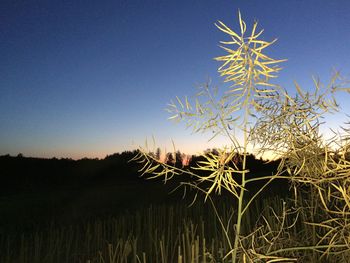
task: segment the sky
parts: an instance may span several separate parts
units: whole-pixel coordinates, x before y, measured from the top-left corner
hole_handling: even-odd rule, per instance
[[[228,87],[218,75],[217,68],[221,65],[212,58],[224,54],[219,45],[219,40],[228,40],[226,36],[215,27],[214,23],[220,20],[235,30],[239,28],[237,13],[241,11],[243,18],[250,27],[255,20],[259,20],[259,28],[264,29],[263,40],[278,38],[278,42],[267,51],[270,56],[277,59],[287,58],[276,82],[292,92],[294,80],[306,89],[312,88],[312,75],[317,76],[325,83],[329,82],[333,67],[350,79],[350,2],[346,0],[328,1],[324,0],[192,0],[165,1],[155,0],[74,1],[56,0],[47,1],[17,0],[3,0],[0,4],[0,155],[7,154],[39,157],[90,158],[103,158],[108,154],[135,149],[154,137],[159,148],[172,150],[171,140],[181,152],[194,153],[226,143],[223,139],[209,142],[210,134],[194,134],[182,124],[175,124],[168,120],[169,115],[164,109],[175,96],[192,96],[196,91],[196,85],[209,79],[222,90]],[[344,120],[344,113],[350,114],[350,95],[343,95],[338,98],[343,114],[329,118],[330,125],[340,125]]]

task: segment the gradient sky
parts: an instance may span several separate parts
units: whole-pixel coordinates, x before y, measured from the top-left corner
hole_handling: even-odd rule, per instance
[[[273,58],[288,58],[277,82],[289,90],[293,89],[293,79],[307,89],[311,84],[311,75],[318,75],[323,82],[329,82],[333,66],[346,77],[350,77],[350,2],[346,0],[328,1],[324,0],[241,0],[188,0],[168,1],[152,0],[76,1],[54,0],[47,1],[17,0],[2,0],[0,6],[0,155],[22,153],[26,156],[80,158],[85,156],[103,158],[107,154],[132,149],[144,144],[145,139],[154,136],[160,148],[169,147],[172,138],[181,151],[189,153],[198,152],[223,142],[206,143],[210,135],[194,135],[181,124],[177,125],[167,120],[166,104],[177,95],[182,96],[195,94],[195,84],[205,82],[209,77],[221,88],[226,88],[216,71],[219,65],[213,58],[224,53],[218,46],[218,42],[228,38],[213,25],[217,20],[221,20],[233,28],[238,29],[237,12],[240,8],[244,20],[250,25],[256,18],[265,32],[262,38],[269,40],[278,37],[278,41],[268,52]],[[341,96],[339,100],[344,112],[350,113],[350,96]],[[343,121],[338,115],[329,119],[333,125]]]

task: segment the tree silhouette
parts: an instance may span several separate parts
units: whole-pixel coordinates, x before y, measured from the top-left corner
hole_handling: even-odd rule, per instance
[[[172,153],[169,152],[169,153],[166,154],[165,164],[166,163],[170,165],[174,165],[175,164],[175,160]]]
[[[161,158],[161,149],[159,147],[156,149],[156,153],[155,156],[157,160],[160,160]]]

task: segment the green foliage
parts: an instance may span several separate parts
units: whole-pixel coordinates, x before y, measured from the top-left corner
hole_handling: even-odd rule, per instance
[[[304,90],[295,82],[296,95],[291,95],[283,88],[271,82],[281,69],[277,64],[284,61],[273,59],[264,53],[266,48],[274,44],[276,40],[270,41],[260,40],[263,30],[258,32],[256,21],[253,25],[251,32],[247,34],[247,27],[239,12],[239,34],[220,21],[216,25],[218,29],[228,35],[229,40],[221,42],[223,50],[228,54],[215,58],[222,63],[217,72],[230,84],[227,90],[220,96],[218,89],[210,87],[210,83],[203,85],[192,102],[186,97],[182,100],[178,97],[169,103],[170,120],[183,121],[196,132],[213,132],[213,138],[219,135],[225,136],[231,146],[218,150],[216,154],[208,152],[203,154],[203,159],[193,168],[180,168],[160,161],[148,154],[149,149],[141,148],[139,154],[135,159],[143,164],[142,173],[155,177],[164,177],[165,182],[172,177],[186,174],[192,177],[195,181],[181,183],[204,193],[206,200],[213,193],[221,194],[222,189],[227,190],[236,201],[235,220],[231,220],[235,231],[230,231],[222,225],[229,247],[223,258],[231,257],[231,262],[291,262],[303,258],[303,253],[308,250],[313,252],[313,261],[319,262],[320,258],[334,259],[344,263],[350,251],[349,217],[350,213],[350,164],[349,129],[344,128],[341,134],[325,140],[320,131],[324,115],[340,109],[334,95],[340,91],[350,91],[336,72],[329,85],[325,86],[314,78],[315,89],[311,92]],[[244,226],[253,201],[259,197],[264,188],[268,188],[271,182],[280,178],[289,179],[294,189],[295,201],[287,200],[280,211],[273,211],[270,217],[258,222],[256,226],[248,229]],[[263,155],[269,153],[280,161],[277,172],[260,177],[254,177],[247,166],[248,145],[253,145],[256,152]],[[290,231],[295,224],[301,224],[306,231],[302,233],[305,243],[301,245],[295,241],[285,242],[291,235]],[[265,182],[257,192],[247,199],[247,185],[260,181]],[[291,225],[285,224],[293,214],[297,218]],[[243,134],[243,140],[237,136],[237,131]],[[305,193],[305,185],[310,190]],[[311,230],[305,225],[312,225]],[[221,215],[217,213],[219,220]]]

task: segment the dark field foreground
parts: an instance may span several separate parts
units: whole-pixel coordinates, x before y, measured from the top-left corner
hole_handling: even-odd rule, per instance
[[[169,194],[178,184],[178,179],[164,185],[160,180],[147,180],[139,177],[138,166],[129,162],[133,154],[128,152],[109,157],[103,160],[74,160],[40,159],[17,157],[0,157],[0,163],[3,170],[0,199],[0,262],[51,262],[172,262],[230,262],[221,260],[229,250],[229,244],[220,223],[228,224],[233,213],[231,199],[224,195],[215,199],[215,205],[222,217],[222,222],[219,221],[209,200],[203,204],[203,196],[198,195],[198,200],[190,208],[195,192],[187,192],[184,200],[182,189]],[[260,216],[259,209],[264,206],[267,217],[271,212],[268,207],[272,205],[277,209],[282,210],[282,202],[278,193],[272,191],[263,195],[268,198],[255,203],[248,221],[243,227],[252,228]],[[286,186],[278,183],[274,189],[279,189]],[[233,233],[232,221],[229,225],[229,230]],[[284,188],[284,195],[288,188]]]

